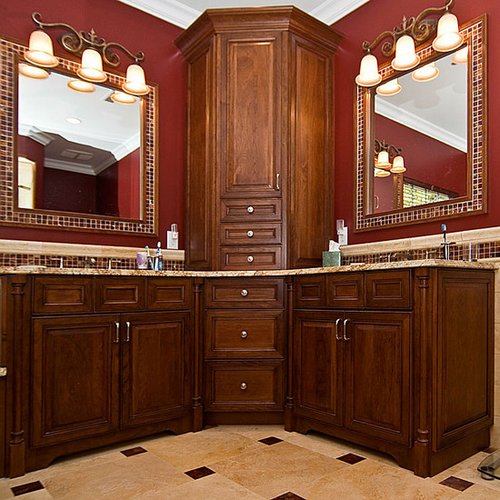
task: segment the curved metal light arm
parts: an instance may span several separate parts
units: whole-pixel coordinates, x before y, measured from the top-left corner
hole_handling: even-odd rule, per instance
[[[116,42],[108,42],[104,39],[98,36],[92,28],[89,32],[79,31],[65,23],[46,23],[42,21],[40,13],[34,12],[32,15],[32,20],[42,30],[55,28],[68,31],[61,35],[59,39],[61,46],[68,52],[79,55],[87,48],[93,48],[101,53],[105,63],[113,67],[119,66],[121,61],[119,56],[114,49],[119,49],[122,51],[136,63],[144,60],[145,56],[143,52],[139,52],[134,54],[121,44]]]

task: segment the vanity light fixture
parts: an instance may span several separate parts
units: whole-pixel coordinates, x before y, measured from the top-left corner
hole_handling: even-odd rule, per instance
[[[35,65],[43,67],[54,67],[58,65],[58,60],[53,53],[53,47],[51,37],[43,30],[50,29],[57,29],[65,31],[58,39],[62,47],[70,53],[82,56],[81,66],[77,71],[78,76],[84,80],[72,80],[68,87],[81,92],[93,92],[96,88],[85,84],[85,82],[103,82],[107,80],[107,75],[103,70],[103,63],[115,67],[119,67],[121,60],[115,49],[122,51],[134,61],[127,69],[127,81],[122,88],[128,93],[139,96],[147,95],[150,90],[146,82],[144,71],[138,64],[144,59],[144,52],[134,54],[121,44],[114,42],[109,42],[97,36],[93,29],[89,32],[79,31],[66,23],[48,23],[42,22],[40,13],[34,11],[32,19],[39,29],[35,30],[30,37],[29,48],[24,54],[25,59]]]
[[[377,156],[376,163],[376,167],[380,169],[390,169],[391,165],[390,161],[389,160],[389,152],[386,150],[380,150]]]
[[[374,175],[377,177],[388,177],[391,173],[396,174],[400,174],[405,172],[404,159],[402,155],[402,149],[397,147],[392,144],[388,144],[383,140],[375,139],[375,171]]]
[[[95,91],[95,85],[94,85],[90,82],[78,79],[74,78],[76,79],[71,79],[67,84],[67,86],[73,90],[84,93],[91,93]]]
[[[394,157],[391,169],[390,170],[391,173],[396,174],[405,173],[406,169],[404,165],[404,159],[401,155],[397,155],[399,156]]]
[[[48,79],[49,74],[46,70],[40,67],[24,63],[19,63],[18,68],[20,74],[27,77],[37,79]]]
[[[446,0],[444,7],[434,7],[423,10],[418,16],[409,18],[403,17],[402,23],[391,31],[385,31],[378,35],[372,42],[364,41],[362,47],[366,54],[361,61],[360,72],[356,79],[358,85],[364,87],[371,87],[378,84],[382,80],[374,75],[380,76],[377,59],[372,52],[380,45],[382,55],[389,58],[395,56],[391,62],[391,67],[397,71],[406,71],[419,65],[420,59],[415,50],[415,45],[429,40],[437,33],[432,45],[435,50],[441,52],[453,51],[463,43],[463,38],[458,29],[458,22],[456,16],[450,13],[449,9],[454,5],[455,0]],[[443,14],[438,21],[435,16]]]
[[[381,169],[376,167],[375,170],[375,174],[374,172],[375,177],[383,178],[391,175],[390,171]]]
[[[412,80],[419,82],[426,82],[434,80],[439,74],[439,70],[437,67],[435,62],[433,62],[419,68],[412,73]]]
[[[396,78],[392,80],[391,80],[384,84],[377,87],[376,88],[376,93],[383,96],[390,96],[398,94],[401,90],[402,88],[400,84],[398,83],[398,79]]]
[[[453,53],[452,60],[452,64],[463,64],[467,63],[468,59],[468,47],[466,46],[461,49]]]

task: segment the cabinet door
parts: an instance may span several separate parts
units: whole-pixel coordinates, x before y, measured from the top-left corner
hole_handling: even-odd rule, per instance
[[[116,336],[115,324],[118,320],[118,316],[87,316],[81,316],[34,319],[33,324],[32,357],[32,418],[31,422],[32,440],[35,446],[49,445],[107,433],[118,428],[119,420],[119,346]]]
[[[276,197],[280,196],[281,181],[278,176],[281,157],[281,139],[280,130],[281,102],[279,97],[281,86],[281,51],[279,34],[253,32],[240,35],[234,33],[222,36],[222,53],[220,69],[221,89],[220,114],[221,140],[221,196],[244,196],[257,195]]]
[[[294,394],[295,406],[297,414],[332,424],[342,425],[343,375],[343,341],[336,339],[337,328],[336,321],[338,317],[334,312],[314,311],[297,312],[295,321],[293,345],[294,353],[293,365],[294,381]]]
[[[346,386],[345,423],[347,428],[386,440],[409,445],[410,417],[410,315],[401,313],[390,314],[380,313],[346,313],[346,320],[345,361]]]
[[[126,427],[164,421],[185,415],[189,410],[191,382],[190,371],[191,347],[189,326],[190,322],[189,313],[168,312],[166,313],[132,314],[122,318],[123,365],[122,369],[123,384],[122,391],[123,399],[122,426]]]

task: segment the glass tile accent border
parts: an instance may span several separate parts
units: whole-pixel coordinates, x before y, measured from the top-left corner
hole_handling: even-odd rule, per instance
[[[0,38],[0,77],[2,91],[0,95],[0,221],[7,225],[21,225],[59,229],[67,229],[85,231],[100,231],[147,235],[156,235],[157,191],[155,171],[157,135],[157,96],[158,90],[155,85],[151,85],[151,92],[143,98],[144,125],[143,130],[143,153],[145,186],[144,191],[145,198],[143,220],[139,221],[124,220],[102,216],[87,216],[83,214],[58,214],[57,212],[43,211],[18,210],[14,205],[14,188],[16,184],[14,177],[15,148],[13,139],[16,132],[14,128],[17,104],[15,94],[17,72],[15,68],[19,57],[23,57],[26,47],[20,44]],[[59,67],[74,73],[81,65],[59,57]],[[109,82],[119,88],[126,78],[107,72]]]

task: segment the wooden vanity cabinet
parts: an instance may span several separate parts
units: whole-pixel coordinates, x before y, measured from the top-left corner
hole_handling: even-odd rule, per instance
[[[187,237],[186,268],[196,270],[230,270],[283,269],[318,265],[331,233],[332,105],[333,54],[340,38],[331,28],[293,7],[252,8],[208,10],[175,41],[188,62],[188,137],[186,231]]]
[[[489,445],[489,429],[492,423],[493,383],[492,330],[493,314],[493,275],[489,271],[418,268],[413,270],[348,273],[296,277],[295,282],[295,300],[292,367],[293,379],[293,409],[288,430],[306,431],[316,430],[389,453],[403,466],[422,476],[433,475]]]

